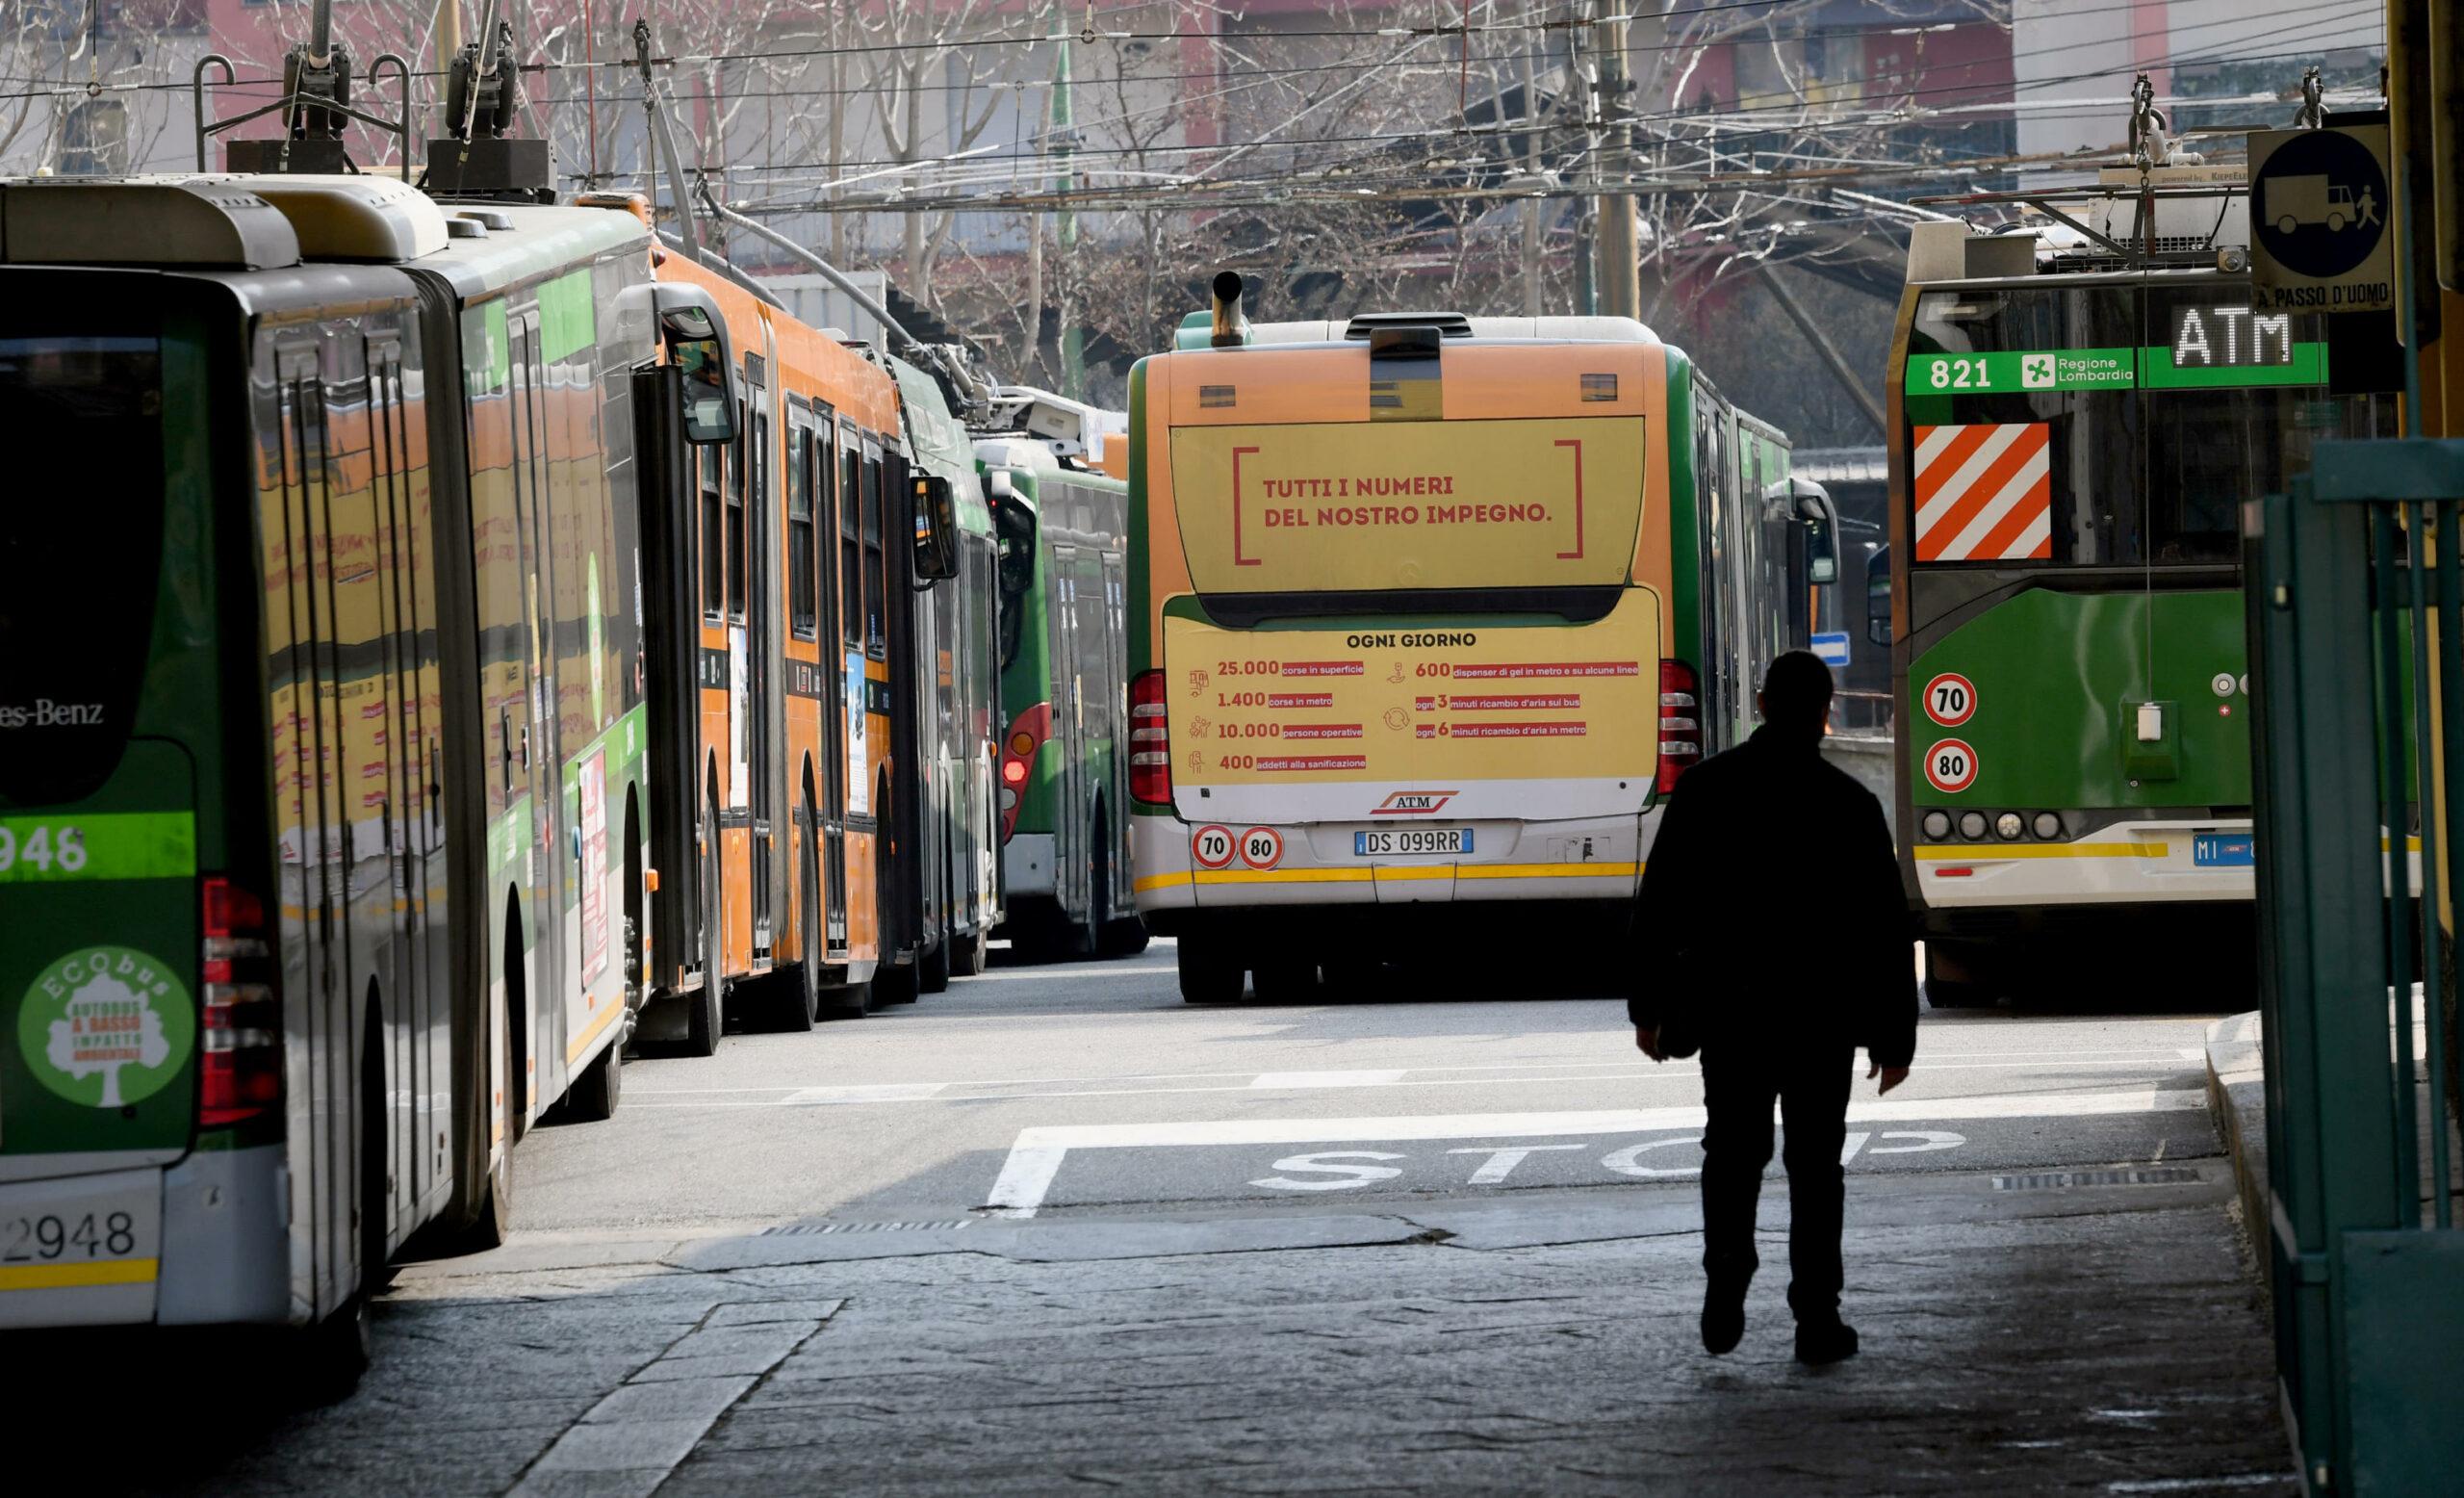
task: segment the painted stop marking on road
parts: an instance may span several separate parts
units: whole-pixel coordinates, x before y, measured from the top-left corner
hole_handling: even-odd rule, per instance
[[[1924,767],[1928,782],[1936,790],[1946,793],[1959,793],[1968,788],[1976,777],[1978,766],[1975,750],[1963,739],[1949,738],[1935,743],[1925,754]]]
[[[1926,685],[1923,695],[1923,710],[1935,723],[1946,727],[1960,727],[1972,716],[1977,705],[1977,690],[1968,679],[1957,673],[1943,673],[1933,678]]]
[[[1244,863],[1255,869],[1270,869],[1278,864],[1285,848],[1281,835],[1273,829],[1252,827],[1244,832],[1240,838],[1239,854]]]
[[[1219,824],[1201,826],[1193,836],[1191,845],[1193,860],[1202,867],[1219,869],[1229,865],[1235,855],[1235,840],[1229,829]]]

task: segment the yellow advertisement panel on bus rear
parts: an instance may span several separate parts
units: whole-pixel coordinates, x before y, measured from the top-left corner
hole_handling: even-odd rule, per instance
[[[1169,608],[1164,624],[1175,799],[1251,808],[1261,792],[1287,795],[1310,788],[1398,788],[1401,793],[1448,792],[1458,814],[1550,815],[1528,797],[1571,787],[1628,780],[1634,809],[1656,764],[1658,654],[1656,599],[1640,588],[1626,593],[1610,615],[1589,624],[1499,623],[1469,616],[1462,624],[1307,629],[1226,630]],[[1381,807],[1374,793],[1281,801],[1282,816],[1367,816],[1428,807]],[[1476,794],[1478,787],[1516,783],[1510,799]]]
[[[1637,417],[1176,427],[1171,432],[1172,485],[1191,577],[1200,593],[1249,593],[1577,586],[1628,581],[1644,498],[1644,419]]]

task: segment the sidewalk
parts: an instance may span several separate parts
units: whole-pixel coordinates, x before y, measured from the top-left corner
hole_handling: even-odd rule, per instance
[[[378,1365],[346,1405],[295,1418],[212,1473],[183,1472],[192,1490],[583,1494],[1029,1494],[1083,1485],[1150,1493],[1452,1493],[2291,1492],[2259,1305],[2223,1226],[2234,1190],[2226,1162],[2214,1156],[2134,1170],[1851,1177],[1847,1314],[1865,1335],[1866,1354],[1832,1370],[1804,1370],[1789,1358],[1781,1192],[1766,1195],[1764,1254],[1744,1346],[1726,1359],[1700,1351],[1697,1216],[1691,1185],[1516,1192],[1502,1197],[1218,1216],[1080,1217],[701,1240],[534,1237],[473,1260],[412,1268],[380,1309]]]

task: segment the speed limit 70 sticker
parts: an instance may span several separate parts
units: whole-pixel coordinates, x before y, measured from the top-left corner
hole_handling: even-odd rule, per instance
[[[1229,829],[1219,823],[1199,827],[1193,835],[1191,848],[1193,860],[1202,868],[1219,869],[1228,866],[1235,855],[1235,839]]]
[[[1961,739],[1951,738],[1938,741],[1925,752],[1924,768],[1928,783],[1937,790],[1945,793],[1962,793],[1973,784],[1978,770],[1977,757],[1972,747]]]
[[[1926,685],[1923,695],[1923,709],[1933,722],[1945,727],[1958,727],[1965,723],[1974,713],[1977,704],[1976,688],[1968,679],[1957,673],[1944,673],[1936,676]]]
[[[1239,855],[1244,863],[1253,869],[1270,869],[1280,862],[1284,849],[1283,836],[1271,828],[1252,827],[1242,833],[1239,841]]]

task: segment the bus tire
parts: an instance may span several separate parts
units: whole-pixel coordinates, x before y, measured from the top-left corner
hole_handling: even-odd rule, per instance
[[[911,962],[904,966],[897,966],[885,961],[876,968],[867,1003],[868,1011],[914,1002],[917,995],[917,965]]]
[[[1185,1002],[1195,1004],[1233,1004],[1242,998],[1246,974],[1229,944],[1193,931],[1180,937],[1176,957],[1179,988]]]
[[[604,1122],[613,1116],[621,1099],[624,1048],[620,1038],[611,1041],[570,1088],[564,1111],[571,1122],[581,1123]]]
[[[1984,947],[1978,944],[1931,940],[1926,941],[1926,977],[1924,986],[1928,1006],[1935,1009],[1980,1007],[1992,1005],[1997,995],[1993,985],[1988,980]]]
[[[1107,919],[1101,930],[1097,955],[1107,959],[1131,957],[1142,953],[1149,946],[1150,935],[1142,917],[1133,915]]]
[[[295,1404],[313,1408],[334,1405],[353,1393],[372,1360],[372,1343],[368,1293],[358,1290],[326,1317],[299,1332],[299,1356],[292,1365],[291,1382]]]
[[[722,916],[720,836],[713,796],[706,803],[702,941],[702,989],[688,999],[687,1025],[684,1053],[692,1057],[708,1057],[716,1052],[724,1030],[725,965]]]
[[[957,977],[981,975],[987,965],[989,932],[980,924],[975,931],[963,937],[955,938],[951,955],[951,971]]]
[[[1256,996],[1261,1004],[1287,1004],[1311,1002],[1319,997],[1319,969],[1315,960],[1284,958],[1259,964],[1253,970]]]
[[[939,994],[948,990],[953,969],[951,948],[956,936],[945,929],[939,941],[929,950],[919,956],[916,967],[918,990],[924,994]]]

